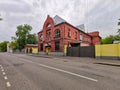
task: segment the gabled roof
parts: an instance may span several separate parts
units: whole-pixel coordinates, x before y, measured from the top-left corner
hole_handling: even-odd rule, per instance
[[[82,24],[75,27],[80,30],[85,31],[85,29],[84,24]]]
[[[61,23],[67,22],[68,24],[68,22],[61,18],[61,17],[57,15],[53,18],[54,22],[54,25],[57,25]],[[82,31],[86,31],[85,30],[84,24],[82,24],[77,26],[76,27],[76,28]]]
[[[54,22],[54,24],[55,26],[63,23],[66,23],[79,30],[80,31],[85,32],[85,29],[84,24],[79,25],[75,27],[75,26],[72,25],[59,16],[57,14],[56,16],[52,18]],[[43,31],[43,30],[39,32],[37,33],[39,33]]]
[[[53,18],[54,22],[54,25],[60,24],[61,23],[66,22],[66,21],[57,15]]]

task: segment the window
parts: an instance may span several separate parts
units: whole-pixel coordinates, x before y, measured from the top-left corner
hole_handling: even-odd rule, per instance
[[[43,35],[40,36],[40,41],[44,41]]]
[[[47,26],[46,27],[48,31],[51,27],[51,24],[47,24]]]
[[[71,37],[71,30],[69,28],[68,33],[68,37]]]
[[[60,37],[60,30],[58,29],[56,30],[55,31],[54,36],[56,37]]]
[[[48,41],[49,38],[49,34],[47,32],[46,37]]]
[[[81,32],[80,35],[80,39],[82,42],[83,37]]]
[[[77,39],[77,32],[75,32],[74,35],[75,39]]]
[[[55,51],[59,51],[59,46],[60,42],[58,41],[56,41],[55,44]]]
[[[49,40],[51,40],[51,33],[49,31]]]

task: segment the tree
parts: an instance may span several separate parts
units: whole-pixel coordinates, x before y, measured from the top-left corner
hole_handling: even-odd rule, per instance
[[[112,44],[114,42],[112,41],[119,40],[120,40],[120,29],[118,29],[117,33],[119,34],[115,35],[110,35],[106,37],[101,40],[101,44]],[[120,26],[120,21],[118,21],[118,26]],[[119,18],[118,20],[120,20]]]
[[[29,34],[27,37],[27,44],[37,44],[38,42],[37,43],[37,38],[36,34]]]
[[[112,41],[119,40],[120,40],[120,35],[110,35],[106,37],[101,40],[101,44],[112,44],[114,42]]]
[[[0,21],[4,19],[2,18],[0,14]]]
[[[101,44],[112,44],[114,40],[114,36],[112,35],[110,35],[106,37],[101,40]]]
[[[119,28],[117,32],[118,34],[119,36],[120,34],[120,30]],[[118,27],[120,25],[120,21],[118,21]],[[118,20],[120,20],[119,18]]]
[[[17,49],[18,47],[18,43],[14,41],[13,41],[9,44],[9,48],[13,50]]]
[[[7,51],[7,45],[8,41],[4,41],[0,43],[0,51],[5,52]]]
[[[29,25],[26,24],[22,25],[17,26],[17,30],[15,34],[16,34],[16,37],[13,38],[17,40],[16,41],[18,44],[18,49],[21,51],[23,49],[27,42],[27,37],[32,29],[33,28]]]
[[[114,40],[120,40],[120,35],[115,35],[114,38]]]

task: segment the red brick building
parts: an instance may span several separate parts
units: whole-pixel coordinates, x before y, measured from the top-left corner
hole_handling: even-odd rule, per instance
[[[44,23],[43,28],[39,33],[38,31],[38,44],[39,52],[49,52],[53,53],[58,52],[62,52],[63,54],[65,47],[69,47],[73,46],[71,47],[84,46],[89,46],[93,45],[98,44],[100,43],[100,39],[101,39],[99,35],[99,32],[95,31],[97,32],[85,33],[84,30],[84,25],[80,25],[76,27],[70,24],[60,17],[56,15],[54,18],[53,18],[48,15],[47,18]]]

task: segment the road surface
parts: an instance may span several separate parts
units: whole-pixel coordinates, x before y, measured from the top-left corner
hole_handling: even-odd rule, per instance
[[[36,57],[30,56],[23,54],[14,54],[4,53],[0,53],[0,90],[120,90],[120,67],[110,66],[101,65],[95,64],[88,62],[83,62],[73,60],[69,60],[64,58],[58,57],[57,59],[56,57],[52,58]]]

